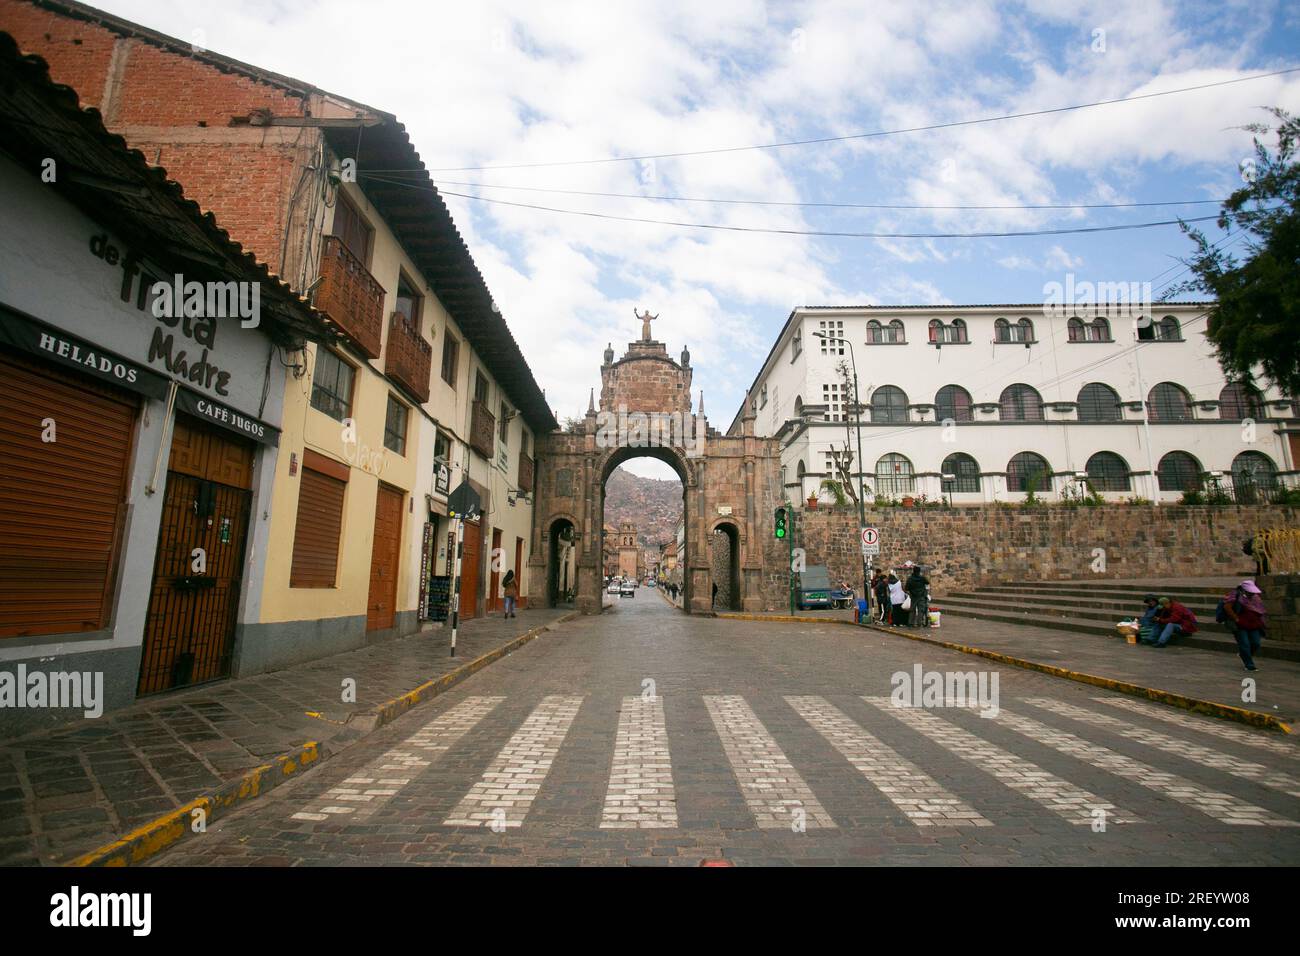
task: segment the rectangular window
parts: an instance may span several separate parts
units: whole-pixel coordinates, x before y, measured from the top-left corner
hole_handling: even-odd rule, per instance
[[[409,283],[404,274],[399,273],[398,286],[395,302],[395,310],[406,318],[411,327],[418,331],[420,327],[419,323],[420,317],[421,297],[414,291],[413,284]]]
[[[476,370],[475,375],[474,401],[486,404],[488,396],[488,381],[481,371]]]
[[[351,415],[353,383],[355,373],[353,368],[328,349],[318,348],[312,389],[311,402],[312,407],[341,422]]]
[[[340,191],[334,212],[333,233],[363,265],[368,267],[372,241],[373,231],[359,212]]]
[[[408,414],[408,407],[389,394],[384,435],[384,446],[399,455],[405,455]]]
[[[761,387],[760,392],[760,398],[759,405],[760,409],[766,407],[768,399],[767,386],[765,382]]]
[[[346,482],[346,466],[324,459],[319,463],[333,474],[310,467],[311,457],[322,458],[309,450],[304,453],[293,547],[290,583],[291,588],[335,588]]]
[[[443,380],[454,389],[457,383],[457,378],[459,343],[451,334],[444,334],[441,373]]]
[[[507,443],[509,433],[510,411],[508,404],[503,400],[500,405],[499,439],[503,446]]]
[[[451,443],[449,438],[446,434],[439,432],[436,437],[435,441],[434,458],[439,461],[446,462],[450,462]]]
[[[791,360],[792,362],[802,353],[802,328],[794,333],[792,341],[792,351]]]

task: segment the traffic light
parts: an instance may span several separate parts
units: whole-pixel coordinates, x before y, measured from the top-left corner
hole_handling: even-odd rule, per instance
[[[775,509],[774,524],[774,536],[778,539],[785,539],[787,532],[788,510],[783,506]]]

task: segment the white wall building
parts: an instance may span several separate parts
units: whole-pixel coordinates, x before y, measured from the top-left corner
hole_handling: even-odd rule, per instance
[[[858,481],[858,430],[850,404],[855,359],[863,410],[860,434],[867,496],[950,498],[953,504],[1024,501],[1030,489],[1053,501],[1066,489],[1083,489],[1076,476],[1085,472],[1092,488],[1110,500],[1139,497],[1177,503],[1186,489],[1220,487],[1243,498],[1292,474],[1298,423],[1292,400],[1271,389],[1260,396],[1227,381],[1205,336],[1207,303],[1156,304],[1152,318],[1137,320],[1118,310],[1049,317],[1040,305],[806,307],[793,310],[750,389],[758,435],[781,439],[783,478],[789,500],[802,501],[836,473],[834,456],[849,452],[854,486]],[[730,429],[740,428],[740,410]]]

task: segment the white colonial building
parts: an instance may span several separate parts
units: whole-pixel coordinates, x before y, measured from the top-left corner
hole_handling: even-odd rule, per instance
[[[1245,500],[1294,473],[1299,427],[1292,399],[1272,390],[1261,395],[1226,379],[1205,336],[1207,303],[1156,304],[1153,315],[1136,319],[1121,311],[1052,315],[1040,305],[808,307],[793,310],[750,389],[756,434],[780,439],[786,497],[797,502],[821,491],[822,480],[841,478],[840,455],[858,486],[858,437],[867,497],[948,499],[955,505],[1024,500],[1031,491],[1048,501],[1089,488],[1113,501],[1133,497],[1179,502],[1185,491],[1216,489]],[[862,405],[859,430],[851,392],[855,362]],[[730,428],[740,429],[740,410]]]

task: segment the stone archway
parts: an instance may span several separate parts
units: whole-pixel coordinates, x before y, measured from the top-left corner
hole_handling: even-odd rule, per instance
[[[685,349],[675,361],[662,343],[643,337],[616,360],[613,347],[605,349],[599,403],[593,388],[586,415],[566,430],[538,437],[536,494],[531,572],[544,577],[553,558],[552,531],[558,518],[572,523],[577,572],[576,607],[587,614],[602,611],[604,483],[614,469],[631,458],[650,456],[670,464],[683,483],[684,549],[682,575],[685,609],[693,613],[711,613],[713,575],[710,537],[722,518],[729,544],[729,606],[749,611],[784,604],[786,549],[772,538],[770,525],[774,509],[783,499],[777,441],[753,435],[754,410],[747,396],[744,410],[725,436],[708,425],[701,394],[698,405],[692,402],[690,353]]]
[[[709,540],[712,583],[718,589],[712,603],[715,611],[742,611],[741,592],[742,578],[740,566],[741,534],[736,522],[726,518],[721,518],[712,522],[711,536]]]
[[[552,608],[570,605],[566,595],[576,587],[576,563],[572,560],[577,526],[573,517],[568,515],[556,515],[548,524],[545,536],[546,606]]]

